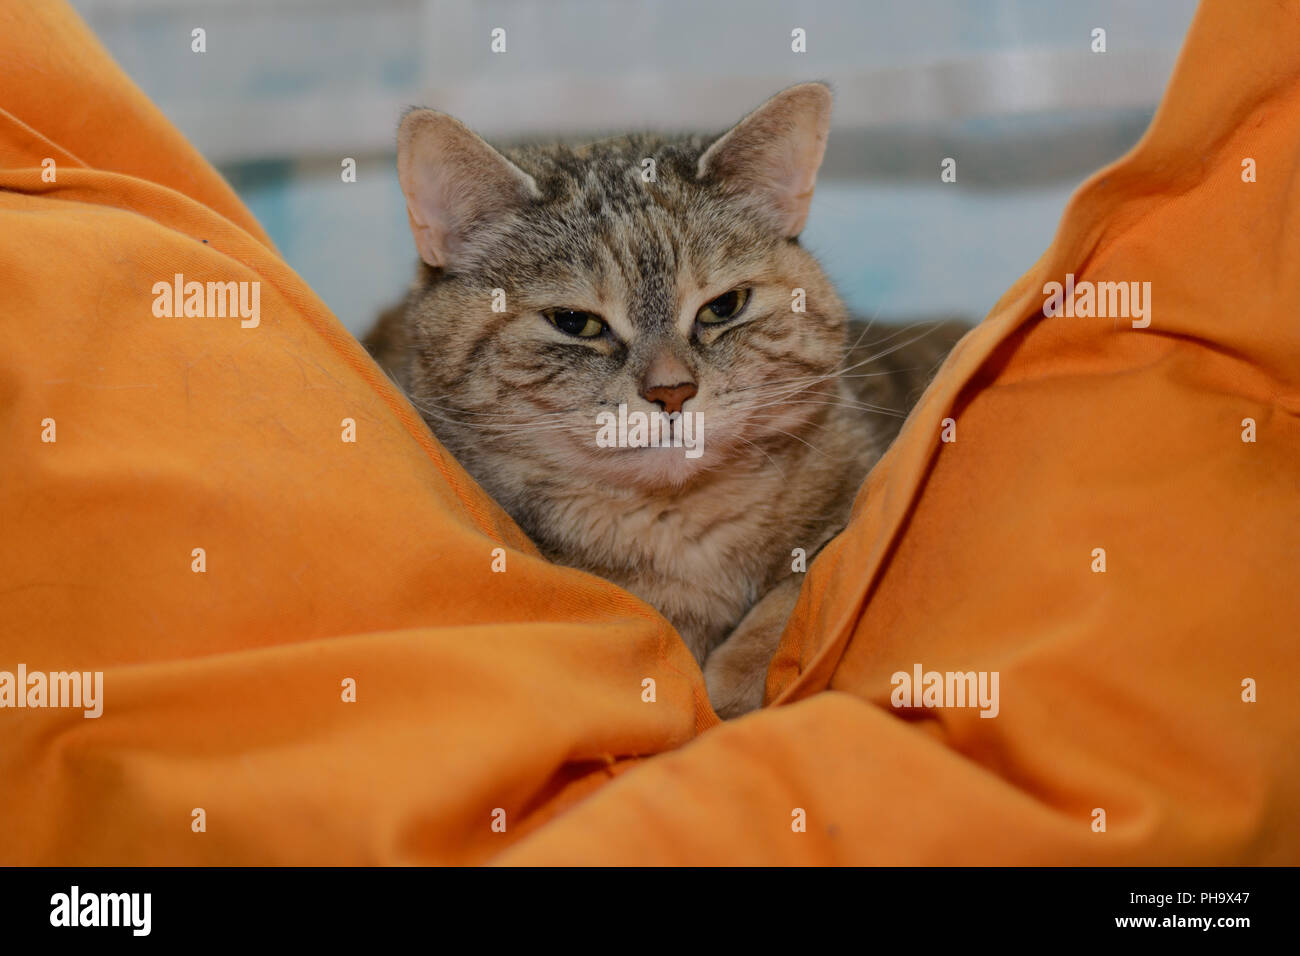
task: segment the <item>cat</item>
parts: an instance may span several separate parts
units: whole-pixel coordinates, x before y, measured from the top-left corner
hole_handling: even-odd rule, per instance
[[[583,145],[530,146],[498,151],[449,115],[422,108],[406,113],[398,132],[398,175],[421,265],[405,302],[382,315],[364,344],[406,393],[444,445],[551,560],[602,576],[649,602],[670,621],[701,666],[711,702],[720,717],[735,717],[762,706],[766,671],[799,591],[796,548],[810,560],[846,524],[857,489],[900,427],[902,416],[965,326],[950,321],[878,336],[851,320],[816,259],[799,243],[828,135],[832,94],[822,83],[804,83],[778,93],[720,137],[628,135]],[[697,416],[704,453],[690,458],[681,447],[599,447],[598,420],[622,406],[629,412]]]

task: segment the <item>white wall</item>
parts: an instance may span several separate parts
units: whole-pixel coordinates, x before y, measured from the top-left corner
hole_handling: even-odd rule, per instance
[[[362,329],[376,309],[399,295],[414,262],[392,168],[392,137],[403,107],[420,103],[452,112],[490,138],[574,135],[640,127],[711,130],[723,128],[777,89],[803,78],[828,79],[838,93],[831,143],[806,242],[824,255],[847,299],[861,311],[896,316],[951,309],[979,318],[1049,242],[1068,193],[1091,169],[1122,154],[1140,134],[1162,92],[1196,3],[1184,0],[536,0],[72,0],[124,67],[199,148],[225,171],[289,259],[353,330]],[[938,184],[938,161],[949,154],[959,159],[958,185]],[[359,159],[362,174],[357,184],[341,184],[337,164],[344,155]],[[190,52],[190,30],[207,30],[207,53]],[[790,31],[806,29],[808,53],[791,53]],[[507,53],[489,51],[494,27],[507,30]],[[1089,50],[1094,27],[1107,30],[1105,55]]]

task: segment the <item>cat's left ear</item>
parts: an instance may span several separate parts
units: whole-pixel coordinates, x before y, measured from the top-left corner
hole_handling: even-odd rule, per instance
[[[802,83],[776,94],[714,142],[699,159],[697,178],[717,178],[738,191],[757,196],[777,229],[787,237],[797,236],[805,225],[817,173],[823,158],[829,127],[832,97],[829,88],[821,82]]]

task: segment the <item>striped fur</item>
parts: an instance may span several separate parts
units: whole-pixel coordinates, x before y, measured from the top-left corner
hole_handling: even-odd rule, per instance
[[[456,196],[518,186],[521,199],[508,203],[463,201],[453,214],[412,212],[413,229],[422,216],[456,236],[427,257],[404,305],[382,317],[366,344],[406,391],[440,440],[552,560],[605,577],[647,600],[670,620],[700,663],[725,641],[732,649],[708,672],[710,692],[723,715],[740,713],[761,703],[761,677],[797,586],[790,555],[799,547],[810,557],[845,524],[857,489],[897,428],[904,400],[924,378],[907,372],[907,352],[892,352],[886,376],[858,349],[843,305],[815,258],[781,228],[789,214],[774,215],[772,196],[723,164],[700,170],[711,138],[629,135],[578,147],[559,145],[505,150],[495,178],[456,180]],[[596,448],[597,414],[627,403],[629,410],[656,411],[637,388],[652,360],[667,352],[689,369],[699,391],[685,406],[704,419],[705,454],[692,461],[679,449]],[[540,313],[560,306],[603,316],[611,333],[593,341],[574,339],[552,326]],[[722,330],[697,324],[694,316],[709,301],[738,286],[752,291],[742,314]],[[915,366],[928,374],[960,329],[952,326],[919,342],[933,351]],[[769,113],[763,136],[790,137],[792,126],[781,112]],[[764,596],[780,590],[782,607],[745,618]],[[805,290],[806,312],[791,311],[795,289]],[[645,159],[654,159],[655,182],[644,182]],[[760,617],[758,637],[737,624]],[[471,154],[480,147],[467,138],[455,148]],[[886,339],[878,329],[863,341]]]

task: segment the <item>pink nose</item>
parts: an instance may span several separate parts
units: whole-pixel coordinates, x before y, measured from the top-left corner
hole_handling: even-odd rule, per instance
[[[647,401],[660,405],[664,412],[671,414],[681,411],[686,401],[696,395],[698,390],[696,384],[688,381],[669,386],[662,385],[644,388],[641,394]]]

